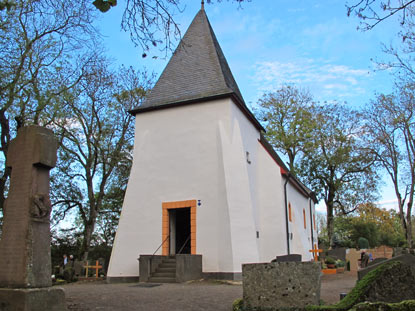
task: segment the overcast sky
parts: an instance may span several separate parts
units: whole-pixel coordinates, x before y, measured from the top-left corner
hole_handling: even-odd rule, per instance
[[[264,92],[272,91],[283,84],[292,83],[309,90],[317,101],[340,101],[356,107],[365,105],[373,96],[375,92],[389,92],[393,85],[393,78],[385,71],[374,71],[375,65],[372,59],[386,60],[387,56],[382,52],[382,44],[396,43],[399,23],[395,20],[385,21],[370,31],[364,32],[358,31],[359,20],[354,17],[347,17],[346,2],[338,0],[317,1],[301,0],[254,0],[242,4],[241,9],[236,2],[223,0],[221,3],[205,4],[205,10],[238,85],[247,104],[252,108]],[[169,59],[162,59],[164,54],[154,50],[149,51],[147,59],[141,58],[142,50],[133,46],[128,35],[120,30],[123,1],[119,1],[119,5],[101,16],[97,23],[105,37],[105,44],[109,55],[117,63],[140,69],[145,67],[159,75]],[[180,25],[183,34],[200,8],[200,0],[182,0],[182,13],[177,12],[176,20]],[[395,199],[393,193],[385,187],[382,201],[391,201]]]

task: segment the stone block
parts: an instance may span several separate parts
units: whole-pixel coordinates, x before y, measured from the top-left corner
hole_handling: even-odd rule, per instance
[[[47,288],[14,289],[8,288],[0,288],[0,311],[65,311],[66,310],[65,294],[63,288],[53,287]]]
[[[202,255],[178,254],[176,256],[176,282],[185,282],[191,280],[197,280],[202,278]]]
[[[303,308],[307,305],[317,305],[320,299],[321,273],[321,268],[319,263],[309,262],[274,262],[272,263],[250,264],[242,264],[243,284],[243,296],[244,304],[248,309],[291,310],[297,310]]]
[[[302,255],[300,254],[291,254],[289,255],[277,256],[275,261],[278,262],[301,262],[302,258]]]

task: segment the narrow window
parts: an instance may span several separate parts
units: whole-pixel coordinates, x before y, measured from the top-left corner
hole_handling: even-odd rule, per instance
[[[306,229],[306,214],[305,209],[303,209],[303,213],[304,225],[304,229]]]
[[[315,214],[313,214],[313,218],[314,230],[316,230],[316,225]]]
[[[288,208],[289,217],[289,221],[292,222],[292,212],[291,203],[289,203]]]

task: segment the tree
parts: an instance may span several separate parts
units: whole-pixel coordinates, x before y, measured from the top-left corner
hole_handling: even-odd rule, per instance
[[[401,38],[401,44],[397,45],[383,45],[383,51],[392,56],[392,60],[384,61],[376,60],[379,69],[393,69],[393,73],[400,77],[404,76],[406,80],[410,76],[413,82],[415,78],[415,69],[413,65],[415,60],[414,56],[415,48],[415,34],[413,31],[415,24],[415,1],[411,0],[388,1],[378,0],[362,0],[350,5],[346,5],[348,9],[348,15],[355,13],[361,20],[362,30],[369,30],[375,27],[376,25],[393,16],[399,16],[401,29],[396,35]]]
[[[59,214],[63,215],[75,208],[82,224],[83,230],[83,238],[79,256],[86,260],[98,217],[104,206],[104,202],[108,199],[108,190],[112,183],[116,181],[116,170],[131,159],[132,147],[134,134],[133,129],[133,116],[126,111],[141,103],[152,82],[146,73],[137,73],[132,68],[122,69],[116,73],[110,72],[109,65],[105,59],[96,59],[95,63],[88,67],[84,76],[76,86],[66,94],[64,105],[61,109],[66,117],[55,120],[53,124],[60,139],[59,163],[58,168],[54,175],[54,190],[55,205],[59,206]]]
[[[377,192],[377,175],[374,165],[374,157],[365,146],[361,138],[363,134],[358,114],[345,106],[335,104],[315,106],[312,113],[315,125],[311,133],[311,143],[300,160],[299,173],[303,181],[316,193],[318,198],[324,199],[327,211],[327,226],[329,243],[333,246],[334,220],[334,214],[345,215],[354,211],[359,204],[373,200]]]
[[[367,202],[358,206],[354,212],[347,215],[334,218],[334,223],[333,242],[334,246],[354,248],[356,247],[363,248],[359,246],[359,239],[366,239],[371,248],[381,245],[385,245],[393,247],[405,245],[405,237],[400,222],[399,215],[393,210],[388,210],[380,208],[371,202]],[[327,232],[326,234],[323,239],[327,237]]]
[[[362,20],[362,24],[363,30],[368,30],[372,29],[377,25],[383,21],[393,16],[400,15],[400,20],[402,25],[406,23],[407,18],[408,14],[413,14],[410,12],[414,6],[415,0],[400,0],[396,1],[386,0],[358,0],[356,3],[354,0],[353,4],[346,4],[347,12],[348,17],[353,13]]]
[[[295,174],[296,170],[295,166],[298,155],[304,152],[310,139],[312,125],[312,118],[310,114],[310,108],[313,103],[313,99],[310,93],[295,86],[286,85],[274,92],[266,94],[260,99],[258,103],[261,109],[257,111],[258,118],[266,124],[266,131],[265,136],[274,148],[279,151],[288,156],[288,165],[291,172]]]
[[[277,150],[288,155],[290,167],[303,182],[316,193],[318,199],[324,199],[327,210],[327,232],[329,245],[334,245],[334,214],[345,215],[354,211],[359,204],[374,200],[377,192],[377,175],[374,165],[374,157],[364,144],[362,138],[363,132],[359,114],[345,106],[337,104],[328,104],[318,105],[312,103],[312,98],[308,93],[291,86],[284,86],[276,92],[267,94],[260,100],[259,104],[262,109],[258,114],[261,120],[266,122],[267,134],[268,138]]]
[[[406,239],[409,247],[413,247],[412,218],[412,210],[414,202],[415,186],[415,84],[410,83],[401,85],[398,88],[393,94],[387,95],[380,94],[371,104],[365,113],[366,119],[367,144],[371,147],[371,151],[375,156],[377,161],[385,170],[393,184],[396,197],[398,202],[399,214]]]
[[[112,247],[116,232],[126,189],[128,182],[132,161],[132,152],[127,154],[118,164],[113,176],[111,179],[107,188],[106,194],[103,199],[103,203],[97,219],[97,233],[100,237],[101,242],[103,245]]]
[[[368,202],[370,203],[361,204],[357,209],[357,215],[355,218],[355,222],[369,223],[373,223],[377,227],[378,235],[377,239],[378,241],[377,245],[386,245],[394,247],[402,245],[405,241],[404,233],[400,224],[400,219],[398,214],[393,210],[386,210],[386,209],[377,207],[375,204]],[[371,237],[367,238],[370,242]]]
[[[91,25],[94,14],[88,6],[89,1],[85,0],[76,1],[54,0],[27,0],[25,1],[1,1],[7,8],[0,11],[0,150],[3,160],[7,159],[7,152],[10,141],[15,137],[17,128],[26,124],[48,125],[58,109],[59,97],[67,90],[76,84],[82,74],[82,68],[92,57],[83,55],[87,47],[94,44],[95,36],[95,30]],[[0,171],[0,212],[2,210],[7,190],[7,185],[11,170],[5,167],[5,161],[2,161]]]

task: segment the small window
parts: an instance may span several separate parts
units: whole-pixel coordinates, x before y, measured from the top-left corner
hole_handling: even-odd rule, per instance
[[[292,212],[291,203],[289,203],[288,207],[289,221],[292,222]]]
[[[315,214],[313,214],[313,220],[314,230],[316,230],[316,225]]]
[[[307,225],[306,218],[306,214],[305,209],[303,209],[303,213],[304,225],[304,229],[306,229]]]

